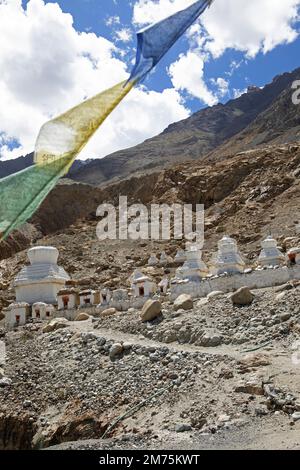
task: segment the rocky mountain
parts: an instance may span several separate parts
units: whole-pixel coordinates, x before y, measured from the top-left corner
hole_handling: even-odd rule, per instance
[[[17,172],[22,170],[32,165],[33,163],[33,153],[32,153],[25,156],[22,156],[18,158],[9,160],[3,160],[5,161],[0,160],[0,178],[3,178]]]
[[[31,154],[14,159],[2,161],[0,159],[0,178],[3,178],[17,172],[25,169],[33,164],[33,153],[29,153]],[[91,162],[91,160],[87,160],[83,161],[84,160],[77,159],[72,166],[67,176],[65,177],[72,177],[73,173],[77,173],[82,167]]]
[[[96,185],[117,178],[122,178],[164,167],[181,161],[202,159],[213,150],[220,148],[219,154],[222,155],[224,143],[226,154],[248,148],[252,148],[272,142],[276,143],[291,142],[299,140],[299,111],[292,101],[291,83],[300,78],[300,68],[292,72],[275,77],[273,81],[262,89],[255,87],[249,87],[248,92],[224,105],[220,104],[197,112],[187,119],[171,125],[161,134],[135,147],[117,152],[100,160],[93,160],[87,165],[72,173],[72,178],[78,181]]]
[[[210,153],[206,159],[217,158],[224,158],[224,156],[252,149],[258,147],[262,147],[269,143],[274,145],[278,145],[300,141],[300,111],[298,106],[292,104],[292,91],[289,86],[279,96],[265,111],[261,113],[244,129],[229,140]]]

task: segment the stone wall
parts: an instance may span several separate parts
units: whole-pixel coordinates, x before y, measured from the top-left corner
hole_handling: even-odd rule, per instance
[[[255,270],[247,274],[240,274],[224,276],[225,277],[220,276],[216,278],[202,280],[201,282],[192,282],[173,284],[171,287],[171,299],[174,300],[181,294],[189,294],[194,298],[206,297],[211,292],[216,291],[220,291],[227,293],[234,291],[242,287],[246,286],[252,289],[256,289],[276,286],[281,285],[293,279],[300,279],[300,265],[296,265],[293,267],[289,268],[285,266],[277,269],[268,269],[259,271]]]
[[[98,306],[94,305],[82,307],[71,309],[60,310],[53,313],[53,318],[59,318],[64,317],[70,321],[74,321],[77,315],[82,312],[92,315],[98,314],[109,308],[115,308],[120,312],[124,311],[128,311],[129,308],[134,308],[138,310],[142,308],[145,303],[148,299],[153,297],[133,297],[127,300],[115,301],[111,299],[106,305]]]

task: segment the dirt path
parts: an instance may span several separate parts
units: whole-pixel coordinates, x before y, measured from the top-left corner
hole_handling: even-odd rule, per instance
[[[91,319],[83,322],[70,322],[72,330],[84,332],[92,332],[99,337],[102,336],[108,339],[115,341],[129,342],[130,343],[147,347],[155,347],[157,348],[168,347],[171,351],[178,352],[184,351],[192,353],[199,352],[204,354],[215,355],[228,356],[236,359],[241,356],[241,352],[236,347],[224,345],[212,348],[208,348],[187,344],[171,343],[169,344],[163,343],[146,338],[141,335],[138,335],[127,333],[117,330],[105,328],[101,328],[93,329],[92,323]]]

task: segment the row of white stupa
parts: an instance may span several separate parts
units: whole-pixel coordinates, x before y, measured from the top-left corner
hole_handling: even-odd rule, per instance
[[[182,279],[196,280],[200,278],[204,278],[210,275],[235,274],[247,272],[249,269],[240,255],[236,241],[228,236],[224,236],[218,243],[218,250],[216,258],[212,262],[212,267],[210,271],[202,259],[202,252],[200,247],[196,244],[188,243],[186,251],[179,250],[173,260],[178,263],[182,261],[183,265],[176,270],[176,277]],[[280,250],[277,245],[277,241],[269,235],[262,243],[262,249],[258,259],[258,265],[261,267],[270,267],[281,266],[286,263],[300,263],[300,249],[296,248],[289,251],[286,257]],[[165,265],[169,261],[173,261],[163,252],[159,260],[153,253],[147,262],[149,266]]]
[[[70,280],[69,276],[63,268],[57,265],[58,258],[59,254],[57,249],[53,247],[35,247],[28,250],[28,257],[31,265],[23,267],[16,277],[14,283],[17,302],[27,302],[31,304],[42,301],[54,304],[57,300],[57,293],[65,287],[66,282]],[[211,274],[233,274],[245,272],[246,266],[238,250],[236,241],[229,237],[225,236],[218,244],[218,251],[217,256],[213,263]],[[176,277],[193,280],[195,278],[200,278],[205,277],[210,273],[202,258],[202,253],[197,244],[188,243],[186,252],[180,250],[175,257],[177,263],[183,262],[183,265],[176,270]],[[279,266],[283,264],[288,260],[278,248],[276,240],[271,237],[269,237],[262,242],[262,250],[257,261],[261,267],[269,266]],[[137,272],[132,278],[132,284],[133,294],[138,293],[137,285],[150,279]],[[152,266],[172,261],[163,253],[160,262],[155,255],[151,255],[148,264]],[[289,259],[296,263],[300,263],[300,249],[293,249],[288,254]]]
[[[58,304],[58,310],[71,309],[80,306],[95,305],[99,304],[106,305],[112,302],[128,302],[128,292],[124,289],[118,289],[112,292],[106,289],[98,291],[88,290],[77,293],[75,289],[66,289],[65,286],[70,277],[63,268],[57,265],[59,251],[53,247],[35,247],[28,251],[30,265],[23,267],[15,279],[14,284],[16,295],[16,302],[7,309],[6,315],[9,323],[17,323],[22,324],[25,320],[31,307],[32,317],[44,319],[52,316],[54,308],[52,304]],[[148,263],[150,266],[165,265],[173,261],[184,264],[176,270],[176,279],[183,279],[194,282],[213,275],[227,275],[248,272],[244,261],[239,253],[236,241],[226,236],[218,243],[218,252],[210,273],[202,258],[201,248],[196,244],[188,243],[186,251],[179,250],[174,260],[163,253],[159,261],[155,255],[151,255]],[[290,250],[287,259],[277,246],[277,241],[269,236],[262,244],[262,250],[258,259],[260,267],[273,267],[283,265],[287,261],[300,264],[300,249]],[[148,277],[136,270],[131,279],[131,289],[130,296],[136,298],[148,297],[156,293],[166,293],[169,286],[169,279],[165,276],[158,286]]]

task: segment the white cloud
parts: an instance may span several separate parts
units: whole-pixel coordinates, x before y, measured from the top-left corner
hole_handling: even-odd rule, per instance
[[[247,93],[247,88],[240,90],[242,89],[239,89],[233,88],[232,93],[233,91],[233,97],[234,99],[238,98],[244,94]]]
[[[255,56],[259,51],[268,52],[278,45],[293,41],[297,35],[297,31],[294,26],[295,20],[299,19],[298,9],[300,5],[300,0],[215,0],[212,5],[201,17],[201,22],[205,27],[209,40],[207,48],[215,57],[220,56],[228,47],[243,51],[251,57]],[[141,25],[155,22],[192,4],[196,0],[137,0],[134,6],[134,21]],[[205,34],[198,28],[199,36]]]
[[[233,48],[237,50],[244,51],[249,57],[253,57],[260,51],[266,53],[273,49],[278,45],[291,42],[297,37],[297,31],[294,27],[294,23],[298,16],[298,9],[300,5],[300,0],[217,0],[203,16],[203,24],[210,38],[207,48],[215,57],[219,56],[224,52],[226,48]]]
[[[128,77],[126,64],[121,60],[124,49],[118,49],[113,42],[90,32],[79,33],[74,29],[72,16],[63,12],[57,3],[46,3],[42,0],[30,0],[25,11],[20,0],[0,0],[0,155],[8,158],[32,151],[37,133],[44,122],[82,100]],[[80,157],[103,156],[113,151],[133,145],[160,132],[170,123],[187,117],[189,112],[182,101],[179,93],[183,90],[210,105],[216,103],[220,97],[225,96],[227,85],[225,79],[217,78],[213,84],[217,89],[214,93],[205,82],[204,65],[209,56],[219,56],[229,47],[239,50],[252,57],[259,51],[267,52],[278,45],[294,40],[297,33],[294,25],[300,0],[215,0],[212,6],[201,18],[201,24],[194,24],[188,34],[190,50],[181,55],[168,69],[174,88],[166,90],[162,93],[148,91],[144,88],[134,90],[104,124]],[[154,22],[192,4],[196,0],[134,0],[134,22],[139,25]],[[128,31],[117,25],[117,38],[125,42],[128,38]],[[108,17],[106,22],[109,26],[121,24],[120,17]],[[20,141],[21,147],[11,151],[6,144],[12,140]]]
[[[216,78],[218,79],[211,79],[211,83],[218,88],[218,96],[221,97],[225,97],[229,92],[229,82],[223,78],[221,77]]]
[[[110,27],[111,26],[115,25],[119,25],[121,23],[120,18],[119,16],[115,15],[116,16],[111,16],[106,19],[105,24]]]
[[[128,28],[123,28],[121,29],[116,31],[115,34],[115,39],[118,41],[124,42],[125,43],[131,41],[132,37],[132,33],[130,29]]]
[[[217,98],[208,88],[204,80],[204,59],[195,52],[190,51],[186,54],[182,54],[177,61],[172,64],[169,68],[169,73],[173,86],[178,90],[186,90],[191,95],[200,99],[206,104],[210,106],[217,103]]]
[[[177,12],[186,8],[195,2],[195,0],[137,0],[134,6],[133,15],[133,19],[136,24],[143,25],[157,22]]]
[[[15,157],[32,151],[37,134],[42,124],[50,118],[64,111],[70,107],[128,77],[126,64],[116,57],[117,49],[113,43],[92,33],[79,33],[74,29],[71,15],[63,13],[58,4],[52,3],[45,4],[42,0],[30,0],[27,6],[27,10],[23,10],[21,0],[0,0],[0,125],[0,155],[5,158]],[[98,132],[81,157],[104,156],[112,151],[132,145],[161,131],[171,122],[187,117],[188,111],[181,102],[180,95],[174,90],[166,90],[162,93],[149,92],[140,88],[127,97],[126,101],[120,109],[115,111],[104,126],[104,130]],[[13,139],[19,141],[22,147],[10,151],[6,144]]]

